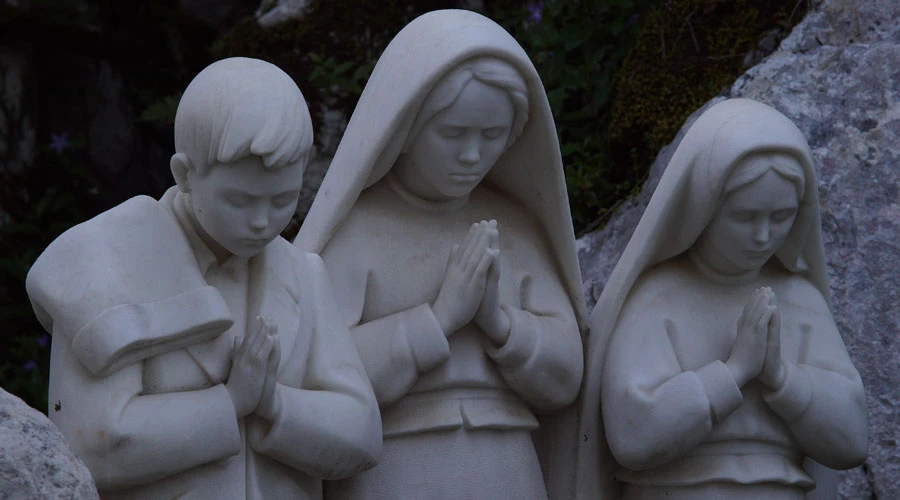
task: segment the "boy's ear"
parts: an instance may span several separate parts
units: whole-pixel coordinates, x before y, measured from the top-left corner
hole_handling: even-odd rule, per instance
[[[181,192],[187,193],[191,191],[189,172],[193,169],[190,158],[184,153],[176,153],[171,157],[170,164],[170,168],[174,179]]]

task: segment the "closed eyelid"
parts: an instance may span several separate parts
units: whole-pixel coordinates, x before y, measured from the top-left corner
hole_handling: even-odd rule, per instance
[[[797,213],[797,208],[787,208],[785,209],[776,210],[772,214],[772,218],[779,220],[784,220],[788,219],[793,216]]]
[[[487,137],[491,138],[495,138],[501,136],[505,132],[506,128],[502,126],[497,126],[495,127],[490,127],[483,129],[482,133]]]
[[[462,135],[465,131],[465,127],[457,126],[444,126],[439,129],[439,131],[442,135],[450,137],[456,137]]]
[[[252,201],[256,197],[249,193],[238,191],[228,191],[223,194],[229,201],[246,202]]]
[[[286,193],[277,195],[272,198],[273,203],[277,205],[285,205],[289,204],[295,200],[299,197],[299,193]]]

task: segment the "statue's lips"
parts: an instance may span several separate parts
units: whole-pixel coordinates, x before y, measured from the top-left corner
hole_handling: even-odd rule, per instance
[[[480,179],[480,175],[478,174],[459,173],[455,173],[448,176],[452,179],[462,181],[476,181]]]
[[[241,244],[249,245],[254,246],[258,246],[267,244],[271,240],[264,238],[244,238],[239,240]]]

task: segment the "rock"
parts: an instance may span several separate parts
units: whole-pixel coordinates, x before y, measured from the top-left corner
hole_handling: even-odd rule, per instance
[[[71,452],[59,430],[45,415],[27,405],[20,399],[0,389],[0,500],[60,499],[71,500],[100,500],[94,482],[85,465]]]
[[[900,2],[884,1],[825,0],[819,3],[770,56],[741,76],[724,97],[747,97],[769,104],[791,118],[807,136],[817,166],[823,229],[832,298],[832,311],[852,358],[867,387],[869,409],[869,456],[864,466],[841,473],[839,488],[841,499],[900,498],[900,339],[900,267],[897,263],[900,252],[900,24],[892,21],[900,18]],[[641,194],[625,202],[603,229],[578,240],[586,295],[592,306],[642,214],[678,139],[660,152]]]
[[[268,27],[276,25],[291,19],[296,19],[302,16],[307,9],[309,0],[263,0],[255,14],[258,22],[261,26]]]

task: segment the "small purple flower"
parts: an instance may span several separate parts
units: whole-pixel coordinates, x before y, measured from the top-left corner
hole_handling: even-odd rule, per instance
[[[543,1],[538,1],[537,3],[533,3],[528,5],[527,7],[530,13],[528,20],[535,23],[541,23],[542,19]]]
[[[59,134],[51,134],[50,148],[56,151],[57,155],[59,155],[70,146],[68,135],[66,132]]]
[[[37,342],[39,346],[43,348],[48,346],[50,342],[50,336],[45,333],[38,337]]]
[[[36,362],[33,360],[27,360],[23,365],[23,369],[26,371],[30,371],[34,370],[36,366]]]

